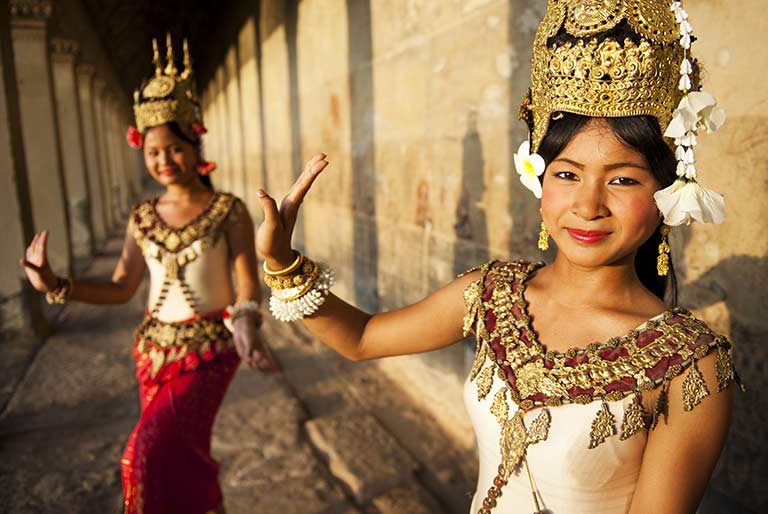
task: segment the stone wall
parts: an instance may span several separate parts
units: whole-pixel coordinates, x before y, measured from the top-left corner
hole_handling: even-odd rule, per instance
[[[526,132],[517,118],[519,101],[528,87],[530,47],[546,3],[520,0],[305,0],[297,2],[263,1],[259,10],[244,1],[226,22],[228,36],[218,43],[219,64],[203,79],[204,112],[210,129],[206,149],[209,158],[220,161],[215,183],[246,198],[255,218],[261,217],[254,191],[261,186],[278,198],[285,193],[306,160],[319,150],[328,154],[331,164],[306,199],[295,243],[317,259],[330,261],[338,273],[337,294],[367,309],[393,309],[416,301],[460,272],[490,258],[543,258],[535,248],[539,207],[518,181],[510,159]],[[696,226],[675,231],[673,243],[684,303],[735,340],[737,360],[750,391],[739,396],[731,438],[713,483],[716,489],[758,510],[768,506],[768,497],[757,481],[766,474],[765,413],[768,407],[758,393],[765,386],[766,284],[766,166],[768,103],[761,81],[768,58],[755,50],[765,45],[766,18],[759,16],[762,0],[701,0],[687,7],[700,41],[693,47],[707,67],[707,89],[716,94],[731,116],[718,137],[703,137],[698,156],[703,182],[726,194],[730,220],[722,226]],[[467,344],[431,354],[385,360],[379,365],[400,380],[452,430],[462,445],[474,444],[462,404],[461,390],[468,359]]]

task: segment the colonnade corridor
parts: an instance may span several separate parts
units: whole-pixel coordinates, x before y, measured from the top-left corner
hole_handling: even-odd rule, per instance
[[[170,58],[181,73],[186,38],[196,85],[193,95],[207,132],[202,136],[201,155],[218,166],[210,176],[215,189],[241,198],[256,225],[262,221],[259,188],[281,199],[313,154],[324,152],[330,162],[303,203],[293,242],[296,249],[334,268],[335,295],[369,312],[390,311],[418,301],[467,270],[491,260],[553,261],[557,249],[537,250],[541,205],[521,183],[512,158],[529,132],[519,117],[521,99],[529,92],[532,41],[547,7],[547,0],[136,0],[0,0],[0,431],[0,513],[120,512],[120,456],[140,412],[132,345],[149,296],[146,281],[128,304],[116,306],[50,305],[29,285],[19,261],[37,232],[49,230],[49,263],[59,277],[109,278],[117,262],[132,206],[161,192],[145,168],[143,150],[127,145],[127,129],[135,125],[134,96],[156,72],[152,40],[157,39],[161,75]],[[467,514],[479,469],[475,433],[464,405],[464,385],[476,355],[471,337],[436,352],[350,364],[311,337],[299,324],[278,324],[264,306],[264,333],[285,371],[269,376],[240,367],[216,421],[213,442],[228,514]],[[768,69],[768,52],[754,52],[768,32],[763,0],[684,1],[696,30],[695,57],[705,64],[707,86],[728,115],[717,135],[702,135],[695,164],[706,186],[726,195],[727,222],[675,227],[669,237],[682,306],[734,342],[733,360],[748,391],[736,395],[730,433],[698,514],[768,513],[768,440],[765,436],[768,345],[768,232],[764,227],[768,212],[768,104],[760,70]]]

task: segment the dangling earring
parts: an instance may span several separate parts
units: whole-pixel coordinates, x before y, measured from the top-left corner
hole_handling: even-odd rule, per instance
[[[661,241],[658,247],[657,268],[657,272],[659,276],[667,276],[669,269],[669,254],[671,249],[668,243],[667,237],[670,231],[670,226],[663,224],[660,229],[661,237]]]
[[[539,237],[537,245],[539,250],[546,251],[549,247],[549,233],[542,219],[540,227]]]

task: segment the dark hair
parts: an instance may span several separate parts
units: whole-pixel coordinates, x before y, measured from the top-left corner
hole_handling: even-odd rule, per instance
[[[201,155],[201,143],[199,139],[197,140],[191,138],[182,131],[178,123],[173,121],[163,124],[168,127],[175,136],[192,145],[197,149],[199,154]],[[204,186],[213,191],[214,190],[212,182],[209,176],[198,173],[199,177]],[[148,131],[153,127],[148,127],[141,136],[143,141]]]
[[[652,116],[631,116],[628,117],[604,118],[615,135],[623,142],[636,150],[644,156],[655,179],[664,187],[671,185],[676,178],[676,159],[673,152],[664,140],[657,119]],[[669,263],[669,274],[665,277],[657,275],[656,260],[659,245],[661,241],[661,222],[652,235],[637,250],[634,264],[636,273],[644,286],[663,301],[667,300],[673,307],[677,302],[677,282],[671,257]],[[592,118],[570,113],[558,113],[558,119],[550,121],[548,130],[539,147],[538,152],[543,158],[547,165],[562,152],[570,140],[586,126]]]

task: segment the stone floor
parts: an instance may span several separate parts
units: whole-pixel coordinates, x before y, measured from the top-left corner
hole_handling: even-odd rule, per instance
[[[299,326],[276,323],[270,319],[263,330],[286,371],[279,375],[265,375],[241,367],[218,416],[213,439],[214,455],[220,462],[228,514],[280,513],[285,514],[466,514],[476,471],[475,452],[458,449],[433,418],[410,403],[400,386],[381,374],[375,363],[349,363],[324,347]],[[23,340],[0,343],[0,482],[0,512],[25,513],[118,513],[121,509],[119,458],[126,439],[140,412],[130,352],[132,332],[142,316],[144,289],[126,306],[89,306],[75,303],[49,312],[56,334],[45,341]],[[108,278],[118,254],[120,241],[112,240],[105,254],[94,261],[85,275]]]

